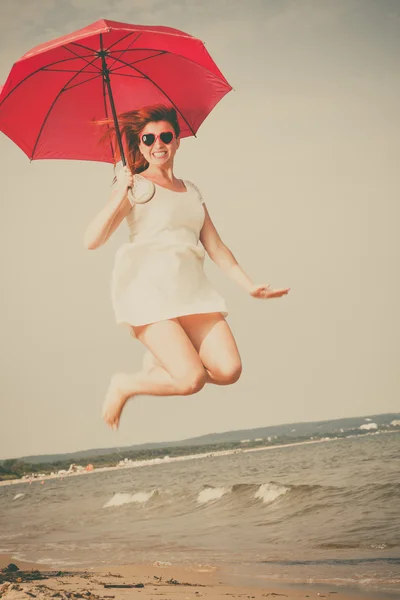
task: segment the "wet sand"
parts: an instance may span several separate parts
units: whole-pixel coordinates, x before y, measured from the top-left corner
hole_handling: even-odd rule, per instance
[[[330,598],[337,600],[383,599],[383,595],[376,595],[348,592],[335,587],[322,589],[319,585],[303,587],[289,586],[283,587],[271,582],[265,582],[254,585],[245,585],[233,583],[233,578],[219,569],[208,565],[193,567],[163,564],[118,566],[103,568],[94,568],[72,572],[46,566],[14,560],[10,555],[0,554],[0,598],[7,600],[28,600],[32,598],[59,598],[63,600],[69,598],[84,598],[92,600],[144,598],[150,600],[192,600],[199,598],[210,600],[226,600],[230,598],[250,598],[256,600],[268,598],[279,600],[284,599],[292,600]],[[12,562],[21,570],[7,573],[3,570]],[[30,576],[37,576],[38,570],[44,579],[25,581]]]

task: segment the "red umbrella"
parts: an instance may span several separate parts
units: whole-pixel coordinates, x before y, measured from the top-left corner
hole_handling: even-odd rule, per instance
[[[217,103],[232,89],[206,50],[203,42],[179,30],[161,26],[145,26],[100,20],[76,32],[35,47],[14,64],[5,84],[0,90],[0,129],[21,148],[30,159],[75,159],[100,161],[114,163],[116,158],[115,148],[110,144],[99,144],[105,130],[93,122],[112,117],[117,125],[117,114],[154,104],[165,104],[176,108],[181,128],[181,137],[195,135],[201,124]],[[118,127],[117,136],[123,164],[125,160]]]

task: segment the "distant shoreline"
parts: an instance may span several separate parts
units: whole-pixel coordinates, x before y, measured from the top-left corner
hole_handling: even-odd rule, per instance
[[[76,476],[86,475],[90,475],[95,473],[143,467],[204,458],[210,458],[238,454],[271,450],[304,445],[324,443],[335,441],[355,438],[388,434],[400,432],[395,430],[393,431],[376,431],[359,435],[351,435],[344,437],[325,438],[316,440],[308,440],[284,444],[247,448],[239,448],[187,455],[140,460],[132,460],[122,465],[95,468],[93,471],[85,471],[67,473],[63,474],[47,475],[40,477],[24,479],[17,479],[0,481],[0,486],[22,484],[28,484],[50,480],[69,478]]]

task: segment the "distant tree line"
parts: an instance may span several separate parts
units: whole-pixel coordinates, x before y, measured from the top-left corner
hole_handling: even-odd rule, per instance
[[[126,458],[133,461],[139,461],[165,457],[166,456],[173,457],[217,452],[227,450],[234,450],[286,444],[290,444],[312,440],[319,440],[323,438],[343,438],[351,435],[364,436],[371,433],[367,431],[363,432],[358,429],[353,430],[337,431],[322,433],[312,436],[304,436],[282,435],[268,439],[250,440],[245,442],[235,441],[216,443],[204,445],[162,447],[150,449],[136,449],[115,452],[102,455],[82,458],[74,457],[75,464],[80,463],[83,467],[90,463],[96,468],[116,466],[122,460]],[[32,463],[18,459],[8,459],[0,462],[0,481],[18,479],[28,475],[49,474],[63,470],[68,470],[72,461],[68,459],[42,463]],[[395,427],[385,426],[386,430],[395,430]]]

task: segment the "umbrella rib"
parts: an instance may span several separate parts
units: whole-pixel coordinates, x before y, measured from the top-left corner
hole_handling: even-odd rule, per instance
[[[117,70],[115,70],[110,72],[110,75],[113,75],[121,77],[126,77],[133,78],[144,79],[144,77],[137,75],[126,74],[117,72]]]
[[[127,50],[127,52],[150,51],[159,52],[166,55],[176,56],[191,63],[195,65],[201,69],[208,72],[212,76],[220,81],[222,80],[224,84],[232,89],[232,87],[225,78],[222,73],[218,75],[205,66],[200,64],[184,55],[173,52],[169,52],[168,50],[160,51],[159,49],[151,48],[132,48]],[[153,58],[152,56],[148,58]],[[139,60],[144,60],[143,58]]]
[[[129,47],[130,46],[136,42],[137,40],[141,35],[141,33],[139,33],[135,39],[130,42],[129,46],[125,49],[120,51],[114,50],[114,52],[122,52],[122,55],[129,50],[133,49]],[[124,40],[130,35],[134,32],[131,32],[116,42],[106,49],[107,53],[109,53],[110,49],[118,43],[123,41]],[[115,62],[114,60],[113,64],[110,65],[109,70],[110,72]]]
[[[101,77],[101,73],[99,73],[95,75],[95,76],[80,82],[73,85],[65,88],[64,91],[68,91],[72,89],[81,85],[83,85],[100,77]]]
[[[67,69],[55,69],[43,68],[42,70],[46,72],[54,72],[73,73],[78,73],[79,71]],[[94,72],[88,71],[86,71],[86,73],[91,74],[95,74],[100,77],[101,73],[102,72],[98,71]]]
[[[86,66],[79,72],[73,75],[65,85],[61,89],[56,96],[48,110],[46,115],[43,121],[38,134],[32,151],[30,160],[32,161],[42,132],[52,110],[61,94],[65,91],[70,82],[77,77],[78,74],[82,73]],[[94,60],[98,59],[96,57]]]
[[[136,32],[134,31],[129,32],[129,33],[115,41],[115,42],[105,49],[106,51],[107,52],[108,52],[117,44],[123,41],[128,37],[134,33]],[[139,38],[142,34],[142,32],[139,32],[137,36],[131,43],[135,43]]]
[[[84,49],[96,54],[98,52],[95,49],[91,48],[79,43],[75,42],[70,42],[70,44]]]
[[[91,63],[89,60],[86,60],[86,57],[83,57],[75,52],[73,52],[73,50],[67,46],[63,46],[64,49],[70,52],[75,56],[78,58],[82,58],[88,64],[93,64],[93,60]],[[101,69],[95,65],[94,65],[99,71],[101,74]],[[98,58],[97,53],[95,53],[96,57],[97,58]]]
[[[161,51],[151,56],[140,59],[131,63],[129,63],[131,66],[140,62],[146,61],[156,57],[168,53],[165,51]],[[119,66],[119,67],[110,72],[114,73],[118,70],[123,68],[123,66]],[[114,59],[114,65],[116,61]]]
[[[130,64],[123,61],[119,59],[115,58],[116,62],[120,62],[126,66],[131,68],[137,71],[146,79],[156,87],[168,100],[172,104],[176,110],[181,116],[184,121],[190,130],[193,136],[196,137],[196,135],[191,126],[186,119],[182,113],[170,97],[162,89],[157,83],[144,73],[135,67],[131,66]]]
[[[5,97],[1,100],[0,105],[1,106],[6,99],[21,85],[27,80],[38,73],[42,71],[45,72],[49,66],[51,66],[72,60],[75,60],[75,58],[67,58],[69,59],[64,59],[50,63],[47,65],[41,67],[29,74],[16,84],[15,87],[10,90]],[[78,57],[81,58],[83,57]]]

